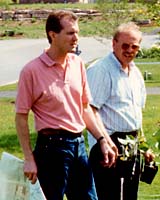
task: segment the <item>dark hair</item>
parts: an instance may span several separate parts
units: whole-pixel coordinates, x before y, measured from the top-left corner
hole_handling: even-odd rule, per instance
[[[63,28],[63,26],[61,24],[61,19],[62,19],[67,16],[68,17],[71,19],[76,21],[78,18],[78,16],[74,13],[70,11],[62,10],[57,10],[53,12],[49,14],[49,15],[46,22],[46,32],[49,43],[51,43],[52,42],[50,37],[48,33],[50,32],[48,31],[52,31],[56,33],[60,33],[60,32]]]

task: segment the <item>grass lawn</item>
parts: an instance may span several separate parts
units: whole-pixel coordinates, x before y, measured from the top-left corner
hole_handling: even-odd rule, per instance
[[[153,63],[147,60],[142,62],[148,63],[147,62],[151,64],[144,64],[137,61],[138,63],[137,65],[141,71],[144,76],[145,72],[150,73],[151,73],[151,77],[148,77],[146,81],[145,79],[145,83],[146,87],[160,87],[160,63],[156,64]]]

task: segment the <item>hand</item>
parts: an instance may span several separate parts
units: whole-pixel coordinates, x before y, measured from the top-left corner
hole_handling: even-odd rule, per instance
[[[152,162],[155,158],[155,156],[151,149],[149,149],[144,153],[145,161],[148,163]]]
[[[34,159],[27,160],[27,158],[24,162],[24,167],[23,168],[25,176],[30,180],[32,184],[35,184],[37,180],[37,167],[35,162]]]
[[[101,161],[101,164],[105,167],[109,167],[114,166],[116,161],[117,155],[116,151],[117,153],[117,151],[115,147],[113,147],[113,150],[107,142],[105,138],[104,139],[100,141],[100,145],[102,153],[104,157],[103,161]]]
[[[114,143],[111,138],[108,134],[107,132],[105,135],[105,137],[111,149],[115,152],[116,158],[118,157],[118,149],[116,145]]]
[[[117,147],[112,140],[109,142],[110,148],[114,151],[116,158],[117,158],[119,154],[118,152],[118,148]]]

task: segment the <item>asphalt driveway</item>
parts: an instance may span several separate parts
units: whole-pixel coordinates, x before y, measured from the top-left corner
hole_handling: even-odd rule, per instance
[[[44,49],[48,47],[48,41],[45,39],[12,39],[10,40],[4,40],[0,41],[0,86],[15,82],[18,80],[19,75],[20,71],[25,64],[30,60],[37,56],[38,56],[42,53]],[[96,37],[81,37],[79,41],[79,49],[80,49],[82,53],[80,55],[86,64],[107,54],[108,52],[112,50],[112,44],[111,39],[100,38]],[[156,43],[160,41],[160,39],[158,35],[144,35],[142,40],[141,47],[149,48]]]

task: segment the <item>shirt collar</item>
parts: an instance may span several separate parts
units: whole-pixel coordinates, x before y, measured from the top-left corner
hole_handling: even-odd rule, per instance
[[[49,57],[46,52],[45,50],[40,56],[39,59],[40,57],[41,61],[45,63],[47,67],[51,67],[57,64],[56,63],[56,62]]]
[[[57,65],[57,62],[56,62],[49,57],[46,52],[46,50],[44,50],[44,52],[38,57],[42,60],[41,61],[45,63],[47,67],[53,67]],[[67,63],[71,61],[71,58],[75,55],[73,54],[68,54],[67,58],[66,62],[67,60]]]
[[[40,60],[44,63],[46,67],[50,68],[55,67],[60,65],[60,64],[56,62],[49,57],[46,52],[46,50],[44,50],[44,51],[39,57]],[[71,67],[69,66],[73,65],[71,64],[73,61],[75,66],[75,56],[77,61],[78,59],[79,61],[80,57],[73,53],[68,53],[66,59],[66,63],[67,69]]]

